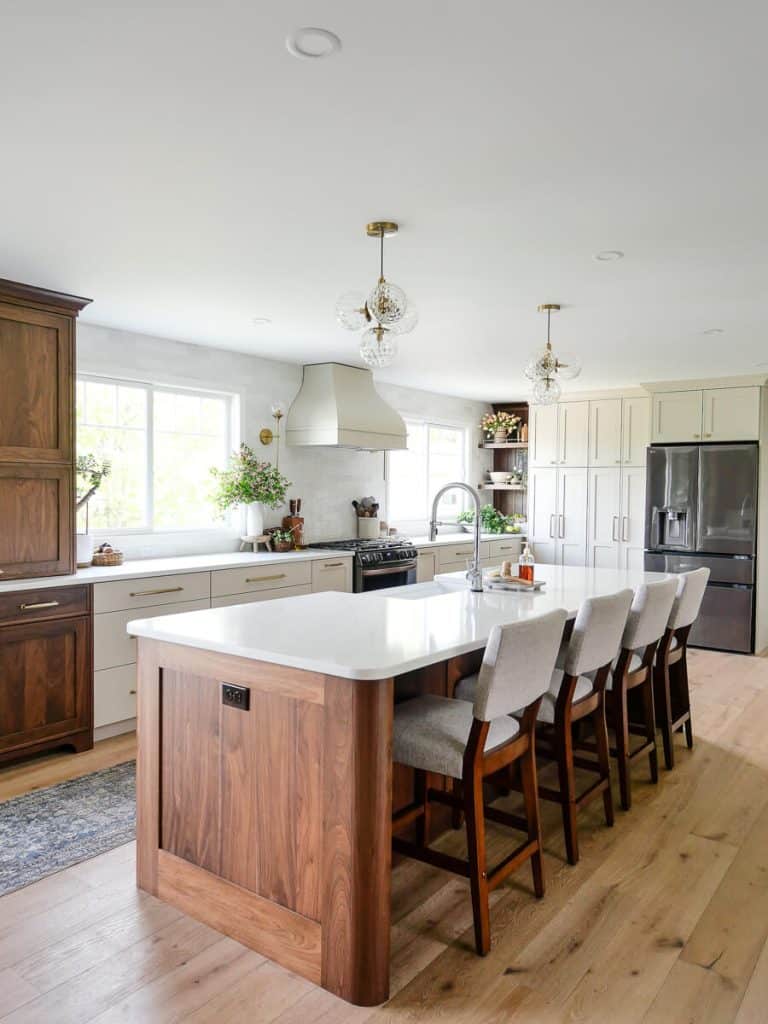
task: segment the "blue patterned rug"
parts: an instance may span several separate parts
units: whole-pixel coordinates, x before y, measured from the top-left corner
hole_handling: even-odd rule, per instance
[[[33,883],[46,876],[132,841],[135,837],[135,762],[131,761],[0,803],[0,896]]]

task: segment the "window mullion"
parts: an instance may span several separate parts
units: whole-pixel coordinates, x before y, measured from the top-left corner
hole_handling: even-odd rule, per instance
[[[146,456],[146,500],[145,515],[148,531],[154,531],[154,391],[153,387],[147,387]]]

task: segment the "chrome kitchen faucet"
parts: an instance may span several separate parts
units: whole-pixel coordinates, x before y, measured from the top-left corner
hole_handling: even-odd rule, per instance
[[[480,498],[476,490],[466,483],[460,482],[451,482],[442,487],[436,494],[433,501],[430,523],[429,537],[432,542],[436,539],[439,525],[448,525],[437,520],[437,510],[439,501],[443,494],[452,489],[457,488],[466,492],[472,497],[475,506],[474,527],[474,550],[473,557],[466,575],[469,582],[470,590],[481,593],[483,589],[482,573],[480,563],[480,533],[481,527]]]

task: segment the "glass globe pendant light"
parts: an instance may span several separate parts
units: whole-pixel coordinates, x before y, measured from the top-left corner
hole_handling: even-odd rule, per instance
[[[396,335],[407,334],[414,330],[418,323],[418,313],[402,288],[386,279],[384,275],[384,237],[397,233],[398,225],[394,222],[379,221],[369,223],[366,228],[367,236],[379,238],[380,244],[380,256],[379,279],[367,297],[361,292],[345,292],[336,303],[336,317],[341,326],[350,330],[363,330],[360,347],[360,356],[367,365],[377,368],[388,366],[393,362],[397,352]]]
[[[568,380],[576,378],[581,371],[581,364],[573,357],[563,355],[562,359],[557,357],[553,350],[550,331],[551,323],[551,312],[560,310],[560,304],[551,303],[538,305],[538,312],[547,312],[547,339],[545,347],[530,358],[524,368],[524,375],[533,383],[532,396],[535,404],[552,404],[558,401],[561,394],[560,380]]]

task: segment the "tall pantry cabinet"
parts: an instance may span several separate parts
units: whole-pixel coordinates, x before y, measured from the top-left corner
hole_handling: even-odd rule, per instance
[[[89,300],[0,279],[0,582],[68,574],[75,572],[74,479],[75,449],[75,319]],[[59,587],[45,585],[44,589],[24,590],[3,589],[0,593],[0,763],[63,744],[80,750],[92,745],[92,645],[90,587],[75,585]]]

